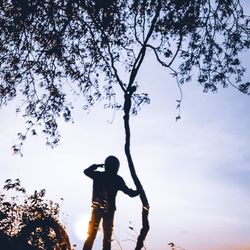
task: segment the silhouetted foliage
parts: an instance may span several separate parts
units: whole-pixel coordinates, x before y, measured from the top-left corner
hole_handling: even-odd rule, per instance
[[[68,99],[69,93],[83,96],[85,100],[84,109],[88,109],[99,100],[105,100],[105,107],[116,109],[123,109],[126,139],[125,150],[131,174],[138,190],[143,189],[135,170],[130,151],[130,137],[129,118],[131,113],[136,114],[142,104],[150,102],[147,93],[138,93],[137,75],[145,57],[147,51],[153,52],[155,59],[173,75],[176,79],[178,86],[194,77],[203,88],[204,92],[217,91],[220,86],[225,87],[232,85],[244,93],[249,94],[250,83],[241,82],[246,69],[241,65],[239,54],[249,49],[250,41],[249,17],[244,15],[242,7],[239,0],[111,0],[104,1],[98,0],[69,0],[65,1],[57,0],[53,1],[49,0],[2,0],[0,11],[0,106],[4,105],[17,96],[22,100],[17,112],[22,111],[27,121],[27,132],[18,134],[21,141],[25,140],[27,133],[37,134],[36,127],[40,124],[47,137],[47,143],[52,146],[57,144],[59,139],[57,119],[60,115],[67,121],[71,120],[71,112],[72,106]],[[143,227],[139,236],[136,249],[141,249],[149,228],[148,217],[148,211],[149,207],[146,195],[142,192],[141,198],[143,205],[142,223]],[[20,152],[20,147],[16,144],[13,151]],[[179,99],[177,108],[182,103]],[[176,119],[180,118],[179,114]]]
[[[70,250],[70,243],[66,232],[61,224],[60,224],[58,219],[59,215],[59,204],[44,199],[45,194],[45,190],[35,191],[33,195],[27,195],[26,190],[21,186],[19,178],[13,181],[8,178],[3,189],[13,191],[19,194],[9,197],[5,194],[0,194],[0,241],[1,249],[16,250],[25,250],[46,249]]]
[[[232,84],[244,93],[248,93],[249,83],[240,83],[245,70],[242,66],[239,57],[239,53],[249,48],[249,17],[245,16],[239,0],[218,0],[214,1],[206,0],[185,1],[181,0],[131,0],[87,1],[71,0],[65,1],[57,0],[53,1],[27,0],[2,0],[0,10],[0,106],[6,104],[16,96],[20,97],[22,101],[17,111],[23,110],[31,134],[36,134],[35,126],[41,124],[49,144],[54,145],[58,143],[59,139],[57,117],[62,116],[68,122],[71,118],[71,104],[66,100],[69,92],[84,96],[86,101],[84,108],[88,109],[97,100],[106,99],[105,107],[119,109],[123,107],[122,101],[117,97],[117,83],[125,93],[132,85],[137,86],[136,77],[147,50],[152,50],[160,64],[170,70],[174,76],[178,76],[178,84],[191,79],[191,73],[193,68],[198,81],[203,87],[205,92],[210,91],[217,91],[219,85],[225,86]],[[131,113],[136,113],[140,105],[149,102],[148,94],[144,93],[133,93]],[[26,132],[18,136],[22,140],[26,138]],[[20,148],[16,147],[15,152]]]

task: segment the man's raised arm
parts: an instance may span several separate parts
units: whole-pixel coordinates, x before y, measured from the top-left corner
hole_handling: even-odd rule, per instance
[[[91,178],[93,178],[94,174],[95,174],[95,170],[99,167],[103,167],[105,165],[101,164],[94,164],[92,165],[83,171],[85,175]]]

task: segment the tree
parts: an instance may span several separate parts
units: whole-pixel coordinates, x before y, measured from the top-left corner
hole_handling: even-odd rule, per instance
[[[96,101],[103,100],[106,107],[124,111],[125,145],[125,150],[131,175],[137,188],[141,190],[142,210],[142,229],[138,238],[136,249],[141,249],[149,228],[148,216],[149,206],[147,198],[136,172],[130,150],[130,115],[137,113],[142,104],[149,103],[148,93],[138,93],[137,77],[147,51],[152,51],[160,65],[166,68],[176,79],[177,85],[181,88],[181,84],[194,78],[203,88],[204,92],[211,91],[215,92],[221,87],[232,86],[249,95],[249,82],[243,83],[242,78],[246,69],[241,64],[239,54],[249,49],[250,41],[249,17],[245,16],[239,0],[166,0],[130,0],[109,0],[105,1],[97,0],[39,1],[2,0],[1,4],[0,15],[1,28],[0,43],[1,80],[0,85],[0,106],[5,105],[11,100],[17,97],[23,98],[17,112],[22,111],[27,121],[27,129],[25,133],[19,133],[20,140],[24,141],[28,133],[36,134],[40,124],[47,137],[47,143],[54,147],[59,141],[57,118],[63,116],[66,121],[71,120],[71,111],[72,105],[67,100],[70,90],[73,94],[82,95],[85,99],[84,110],[93,107]],[[20,145],[14,145],[13,150],[20,153]],[[181,104],[181,97],[178,101],[178,109]],[[180,118],[179,114],[176,119]]]

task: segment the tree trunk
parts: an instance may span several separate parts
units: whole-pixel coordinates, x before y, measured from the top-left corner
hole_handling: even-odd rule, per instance
[[[137,189],[141,191],[140,196],[140,197],[142,204],[142,227],[140,231],[140,233],[137,239],[137,244],[135,250],[139,250],[143,248],[143,244],[148,232],[150,227],[149,226],[148,216],[149,212],[149,205],[145,192],[139,179],[136,173],[135,169],[130,150],[130,128],[129,123],[131,104],[131,100],[133,92],[133,91],[129,92],[126,92],[124,98],[125,99],[124,104],[124,117],[125,139],[125,153],[127,158],[128,164],[130,170],[131,176]]]

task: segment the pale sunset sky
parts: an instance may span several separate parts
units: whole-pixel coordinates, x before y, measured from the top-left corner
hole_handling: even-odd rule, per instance
[[[203,89],[194,80],[183,85],[183,100],[180,121],[175,122],[177,100],[180,94],[174,78],[153,60],[153,54],[149,54],[138,76],[139,91],[149,93],[151,104],[144,106],[137,116],[131,117],[131,149],[138,175],[141,180],[148,197],[151,208],[149,218],[151,227],[145,245],[147,250],[166,250],[171,249],[168,243],[172,242],[186,250],[250,250],[250,145],[250,96],[244,95],[233,88],[219,89],[218,93],[203,93]],[[17,142],[17,135],[25,126],[23,117],[15,113],[18,102],[14,101],[0,110],[0,155],[1,159],[0,172],[0,187],[7,178],[19,178],[29,193],[41,189],[46,188],[46,197],[60,203],[61,209],[61,220],[66,226],[72,244],[77,244],[77,250],[82,248],[91,210],[92,180],[83,175],[83,170],[93,163],[103,163],[107,155],[115,155],[120,159],[121,165],[119,172],[129,187],[135,188],[131,179],[124,152],[124,133],[122,112],[116,112],[115,117],[112,110],[103,109],[103,103],[99,103],[88,113],[82,110],[82,101],[76,98],[73,114],[74,124],[61,122],[59,129],[62,136],[59,146],[54,149],[47,147],[43,136],[28,136],[23,149],[24,157],[14,156],[10,147]],[[137,233],[141,226],[141,203],[139,198],[131,198],[120,192],[117,196],[117,210],[115,220],[113,250],[120,250],[117,239],[124,250],[130,250],[134,248]],[[101,250],[102,233],[100,233],[95,241],[94,250]],[[244,2],[246,14],[249,14],[250,3],[246,0]],[[244,65],[249,68],[248,53],[243,58]],[[246,82],[250,80],[249,69],[245,77]],[[134,231],[130,230],[128,226],[133,226]]]

